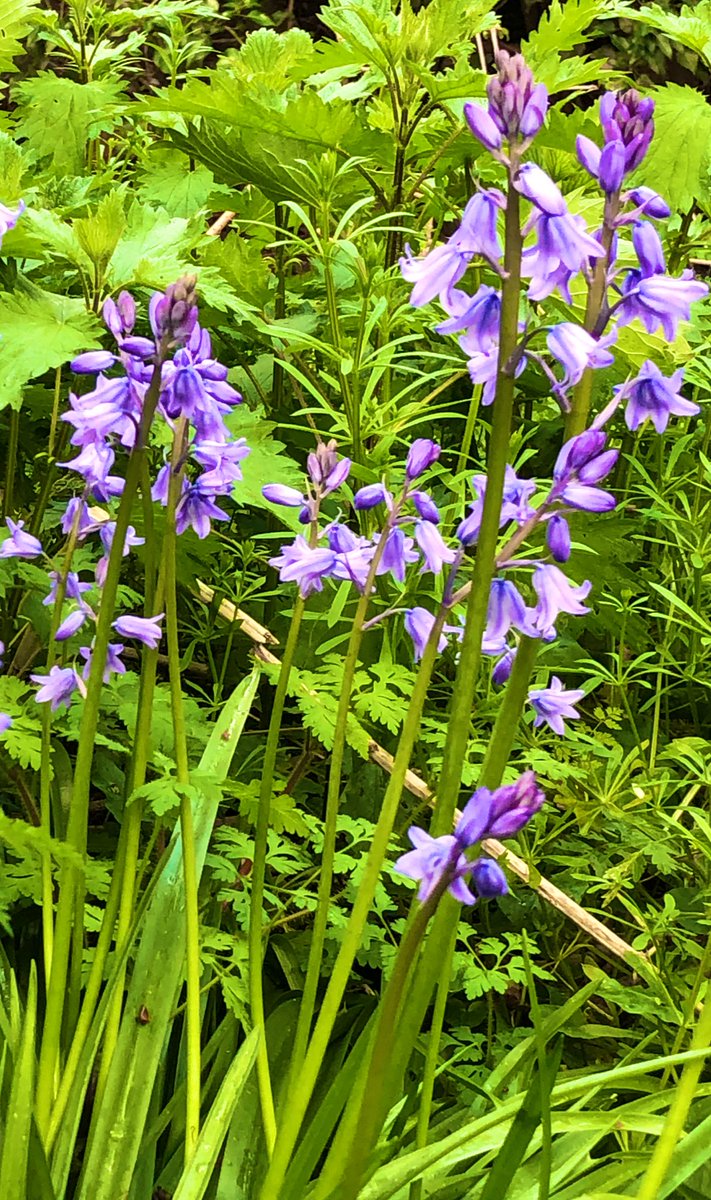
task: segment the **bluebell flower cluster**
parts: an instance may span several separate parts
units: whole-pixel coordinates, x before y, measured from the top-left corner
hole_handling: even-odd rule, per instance
[[[532,771],[526,771],[515,782],[492,791],[482,787],[473,793],[462,812],[453,835],[445,835],[435,838],[419,827],[413,825],[407,832],[414,849],[397,858],[395,866],[399,872],[419,882],[418,899],[424,904],[437,890],[448,890],[455,899],[466,904],[475,904],[478,899],[504,895],[509,891],[505,874],[492,858],[483,856],[472,859],[467,854],[484,838],[503,838],[515,836],[542,806],[545,798]],[[474,890],[466,882],[468,877]]]
[[[100,602],[117,524],[104,509],[93,507],[94,502],[110,503],[123,492],[124,476],[114,470],[118,458],[136,447],[147,392],[155,371],[161,372],[157,415],[180,440],[181,455],[160,467],[152,489],[153,500],[166,505],[173,471],[180,491],[175,515],[178,534],[191,527],[201,539],[209,535],[212,521],[228,519],[216,500],[231,495],[235,482],[242,478],[240,463],[250,451],[244,438],[233,439],[224,418],[242,398],[227,381],[228,369],[213,357],[209,334],[198,323],[194,277],[186,277],[152,297],[148,311],[152,338],[135,334],[136,304],[128,291],[105,301],[102,312],[104,323],[116,342],[116,351],[91,351],[77,356],[70,365],[76,375],[96,377],[93,391],[70,395],[70,409],[62,417],[72,428],[70,442],[79,453],[61,466],[82,478],[82,493],[70,499],[61,522],[63,532],[79,542],[98,533],[102,551],[91,582],[70,571],[64,575],[50,569],[49,590],[43,604],[54,607],[61,589],[63,609],[54,639],[62,645],[99,619],[86,594],[96,592]],[[79,647],[74,665],[53,665],[48,673],[30,676],[38,686],[36,700],[55,709],[68,706],[76,692],[83,695],[91,667],[93,642]],[[122,659],[125,638],[156,650],[161,640],[163,612],[151,617],[122,614],[112,622],[119,640],[109,644],[103,678],[127,671]],[[6,520],[9,534],[0,545],[0,558],[40,558],[44,553],[40,540],[25,529],[22,521]],[[124,558],[145,540],[129,525],[121,551]]]

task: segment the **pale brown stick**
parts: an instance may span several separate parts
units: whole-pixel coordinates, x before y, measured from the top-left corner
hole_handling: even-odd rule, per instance
[[[210,225],[206,232],[208,236],[217,236],[229,225],[236,215],[236,211],[226,210]]]
[[[509,870],[608,951],[631,964],[648,957],[635,949],[551,882],[539,875],[532,880],[529,866],[518,856],[496,839],[485,839],[482,843],[483,849],[494,858],[501,859]],[[263,661],[278,665],[280,661],[268,648],[267,644],[277,645],[278,641],[269,631],[240,610],[228,600],[222,600],[218,611],[229,623],[238,620],[243,631],[255,642],[255,655]],[[403,784],[411,794],[422,801],[431,802],[434,794],[425,782],[415,772],[407,770]],[[371,760],[388,772],[392,773],[394,757],[372,739],[368,750]],[[198,582],[200,598],[208,604],[214,597],[214,591],[205,584]],[[456,821],[461,815],[457,811]]]

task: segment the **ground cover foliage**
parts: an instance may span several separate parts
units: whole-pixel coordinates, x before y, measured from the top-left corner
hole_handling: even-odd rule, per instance
[[[0,1195],[19,1200],[700,1200],[711,1191],[709,681],[711,659],[711,5],[553,0],[537,19],[475,0],[336,0],[309,11],[226,1],[0,3]],[[529,125],[510,142],[484,113],[498,44],[519,50],[550,103],[530,96]],[[628,132],[628,161],[590,151],[615,139],[600,123],[599,96],[639,86],[639,126]],[[624,213],[610,288],[611,325],[584,240]],[[571,253],[555,279],[555,246],[537,272],[530,253],[543,224]],[[654,101],[654,134],[634,159],[629,140],[651,127],[643,96]],[[454,288],[488,301],[464,320]],[[577,467],[559,455],[572,436],[586,437]]]

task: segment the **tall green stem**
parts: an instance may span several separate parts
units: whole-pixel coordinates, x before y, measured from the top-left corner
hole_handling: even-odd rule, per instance
[[[448,612],[443,606],[438,613],[423,656],[402,730],[397,752],[352,912],[345,930],[301,1071],[293,1081],[284,1109],[284,1117],[275,1146],[271,1164],[262,1186],[261,1200],[277,1200],[289,1165],[341,1004],[370,910],[395,820],[413,747],[419,731],[421,716],[437,652],[438,641]]]
[[[135,444],[128,463],[103,590],[81,720],[66,841],[83,858],[86,849],[87,821],[91,776],[105,665],[121,570],[123,549],[141,471],[141,461],[146,452],[148,435],[159,396],[162,367],[166,351],[162,348],[145,396],[142,417]],[[38,1070],[37,1095],[37,1120],[41,1132],[45,1134],[53,1099],[57,1067],[76,899],[84,891],[84,871],[73,863],[62,870],[49,991]]]
[[[20,414],[18,409],[10,408],[9,413],[9,425],[6,455],[6,472],[2,506],[2,514],[3,520],[12,513],[13,507],[15,478],[17,467],[17,458],[19,439]]]
[[[253,1026],[264,1031],[265,1020],[262,976],[263,964],[263,903],[267,846],[275,767],[285,700],[305,605],[304,599],[299,595],[295,603],[274,697],[262,767],[259,802],[255,835],[250,901],[249,946],[249,984],[251,1013]],[[262,1035],[257,1054],[257,1075],[265,1139],[270,1155],[276,1139],[276,1123],[266,1040]]]

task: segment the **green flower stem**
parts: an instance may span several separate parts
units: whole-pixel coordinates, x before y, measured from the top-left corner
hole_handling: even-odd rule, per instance
[[[122,552],[141,473],[141,461],[145,454],[148,435],[159,397],[162,365],[168,349],[162,346],[145,396],[142,417],[134,448],[129,458],[104,585],[80,727],[66,839],[70,847],[83,857],[86,851],[87,820],[92,768],[105,664],[122,565]],[[84,894],[84,871],[73,863],[62,869],[48,998],[37,1076],[37,1122],[43,1136],[46,1131],[54,1094],[59,1058],[59,1051],[76,896]]]
[[[481,397],[483,389],[481,385],[476,385],[473,390],[467,414],[466,423],[461,447],[458,458],[456,470],[457,476],[467,469],[477,420],[479,412]]]
[[[607,275],[610,263],[610,257],[615,231],[614,222],[620,207],[620,192],[606,198],[601,239],[604,254],[596,260],[592,278],[589,284],[583,327],[591,333],[595,330],[606,301],[607,289]],[[573,392],[571,408],[566,417],[565,430],[565,441],[582,433],[587,426],[591,403],[593,379],[593,369],[587,368]]]
[[[15,478],[17,467],[17,459],[19,440],[20,413],[18,409],[10,408],[9,413],[9,425],[6,458],[6,471],[2,505],[2,513],[3,521],[12,511],[13,507]]]
[[[55,383],[48,444],[48,458],[53,459],[57,431],[60,412],[61,396],[61,382],[62,368],[61,365],[56,368],[55,375]]]
[[[253,1025],[264,1033],[265,1020],[262,973],[263,969],[263,929],[262,925],[265,872],[271,804],[276,760],[285,700],[305,606],[304,598],[299,594],[295,603],[274,697],[263,761],[255,836],[251,883],[248,946],[250,1006]],[[257,1076],[265,1139],[270,1155],[276,1139],[276,1122],[266,1039],[262,1035],[257,1053]]]
[[[479,777],[479,785],[493,789],[499,786],[512,749],[521,716],[526,702],[531,675],[542,639],[523,636],[520,640],[514,660],[510,677],[497,716],[492,734]]]
[[[487,461],[487,486],[476,552],[472,585],[468,600],[465,631],[452,701],[432,829],[433,837],[448,833],[452,827],[470,729],[470,719],[479,672],[482,639],[486,623],[491,581],[494,573],[505,473],[508,457],[513,415],[515,355],[518,338],[519,302],[522,244],[518,193],[511,184],[507,196],[505,253],[500,330],[499,367]],[[517,166],[513,163],[509,172],[512,181]]]
[[[177,545],[176,509],[181,492],[182,472],[180,465],[185,459],[188,427],[186,418],[179,418],[174,436],[163,551],[165,574],[165,611],[169,685],[171,700],[177,782],[180,793],[180,824],[182,841],[186,912],[186,1050],[187,1072],[184,1159],[186,1169],[195,1153],[200,1127],[201,1071],[201,1010],[200,987],[201,970],[200,951],[198,879],[187,745],[187,733],[182,694],[180,653],[178,631],[176,550]]]
[[[293,1080],[284,1107],[284,1117],[275,1146],[272,1161],[262,1186],[261,1200],[278,1200],[291,1157],[318,1078],[319,1072],[340,1007],[371,907],[397,812],[411,755],[419,730],[422,712],[437,653],[437,645],[448,611],[443,605],[436,617],[420,666],[405,719],[392,771],[351,915],[343,934],[341,944],[301,1070]]]
[[[318,901],[315,913],[306,975],[295,1035],[290,1067],[290,1078],[294,1077],[300,1071],[311,1030],[319,982],[331,897],[342,773],[346,742],[350,701],[367,612],[378,566],[384,552],[387,538],[383,535],[379,540],[356,611],[347,650],[335,722],[334,741],[331,755],[318,889]]]
[[[449,944],[442,962],[428,1040],[420,1094],[415,1145],[418,1150],[427,1146],[432,1107],[435,1079],[436,1079],[440,1044],[451,978],[452,965],[456,942],[457,929],[455,924],[451,931]],[[423,1182],[420,1178],[410,1185],[409,1200],[422,1200]]]
[[[663,1127],[637,1195],[637,1200],[655,1200],[660,1194],[663,1182],[668,1172],[675,1149],[684,1129],[691,1105],[694,1099],[705,1059],[700,1057],[686,1062]],[[706,1051],[711,1044],[711,999],[707,998],[697,1024],[690,1047],[690,1051]]]

